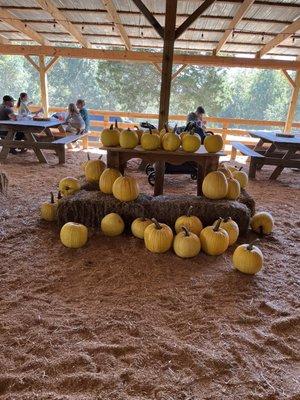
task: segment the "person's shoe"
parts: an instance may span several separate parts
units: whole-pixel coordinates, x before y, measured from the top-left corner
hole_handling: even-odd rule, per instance
[[[19,152],[15,149],[10,149],[10,153],[14,155],[17,155],[18,153]]]

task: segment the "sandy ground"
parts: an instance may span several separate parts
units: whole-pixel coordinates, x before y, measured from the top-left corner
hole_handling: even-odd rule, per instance
[[[55,399],[84,400],[105,399],[156,400],[241,399],[300,399],[299,375],[299,282],[299,173],[287,169],[276,182],[267,181],[270,169],[259,173],[257,181],[250,183],[249,192],[257,199],[257,209],[271,211],[276,221],[275,233],[259,244],[265,256],[265,269],[252,278],[232,270],[231,257],[233,249],[218,258],[201,255],[190,261],[181,260],[172,253],[153,255],[145,250],[140,240],[126,236],[109,239],[98,233],[92,235],[86,247],[73,251],[64,248],[60,243],[56,227],[39,221],[39,204],[46,200],[50,190],[55,190],[59,179],[67,175],[80,176],[80,162],[86,158],[83,152],[68,152],[68,163],[63,166],[38,165],[32,155],[10,156],[7,164],[0,166],[9,176],[10,184],[7,200],[0,196],[0,396],[2,400],[14,399]],[[195,192],[195,183],[185,176],[167,176],[166,192]],[[142,190],[150,192],[145,176],[139,173]]]

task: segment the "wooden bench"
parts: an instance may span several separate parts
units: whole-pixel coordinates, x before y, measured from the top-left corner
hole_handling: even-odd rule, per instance
[[[249,173],[249,177],[250,179],[254,179],[259,161],[265,157],[263,155],[258,153],[249,147],[239,142],[231,142],[232,148],[231,159],[235,159],[236,157],[237,150],[244,155],[250,157]]]
[[[65,163],[65,145],[71,144],[84,137],[89,133],[87,132],[82,132],[84,133],[75,134],[62,137],[48,144],[51,146],[46,148],[53,148],[58,156],[59,162],[61,164]]]

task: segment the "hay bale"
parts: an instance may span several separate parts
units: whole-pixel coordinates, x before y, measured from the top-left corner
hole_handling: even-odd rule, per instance
[[[106,195],[98,191],[91,191],[81,190],[73,196],[63,199],[59,205],[58,210],[58,223],[60,227],[65,223],[70,221],[82,223],[90,227],[98,227],[101,220],[105,215],[111,212],[115,212],[121,215],[128,227],[135,218],[143,216],[150,218],[155,217],[161,222],[174,226],[176,219],[181,215],[186,213],[190,205],[194,205],[193,214],[199,217],[205,226],[211,224],[220,216],[224,218],[231,216],[239,226],[241,234],[245,234],[248,228],[251,214],[251,210],[243,203],[238,201],[220,200],[212,200],[202,197],[187,195],[180,195],[152,196],[141,193],[137,200],[130,202],[121,202],[110,195]]]

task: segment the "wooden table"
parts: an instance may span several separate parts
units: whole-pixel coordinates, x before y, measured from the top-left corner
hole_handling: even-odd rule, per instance
[[[224,156],[225,154],[221,152],[215,153],[207,153],[203,145],[196,153],[188,153],[181,150],[174,152],[170,152],[162,150],[150,151],[146,151],[139,146],[134,149],[125,149],[118,147],[103,147],[104,150],[107,150],[107,166],[109,167],[118,169],[123,175],[127,161],[133,158],[138,158],[150,164],[155,164],[155,177],[154,194],[155,196],[164,194],[163,193],[165,166],[165,162],[176,165],[180,165],[186,162],[195,162],[198,168],[197,185],[197,195],[202,195],[202,183],[205,176],[210,172],[218,168],[219,158],[220,156]]]
[[[38,159],[42,163],[47,163],[47,160],[41,149],[51,149],[55,151],[59,157],[60,163],[64,158],[64,154],[61,153],[65,150],[62,146],[55,146],[55,139],[50,129],[58,127],[62,124],[58,119],[52,119],[48,121],[20,120],[19,121],[7,120],[0,120],[0,125],[3,131],[7,131],[7,135],[0,140],[0,145],[2,149],[0,153],[0,160],[2,161],[6,159],[11,148],[24,148],[33,149]],[[24,140],[15,140],[15,132],[24,132]],[[41,134],[42,132],[44,141],[37,140],[36,134]]]
[[[249,132],[250,135],[260,139],[254,149],[258,153],[264,156],[259,162],[256,168],[261,169],[265,165],[272,165],[276,166],[269,179],[276,179],[280,175],[284,168],[300,168],[300,135],[297,135],[293,138],[278,136],[277,137],[275,132],[257,131],[253,132]],[[262,147],[266,143],[271,145],[267,149]]]

